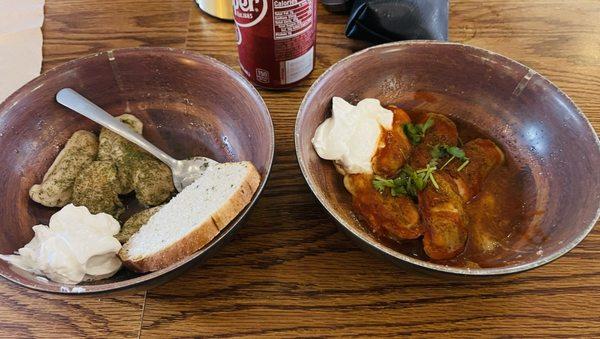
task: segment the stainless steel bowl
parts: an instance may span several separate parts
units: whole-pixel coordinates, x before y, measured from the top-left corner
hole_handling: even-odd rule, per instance
[[[295,128],[296,153],[303,174],[310,188],[327,211],[347,233],[363,247],[370,249],[396,263],[426,270],[466,275],[494,275],[518,272],[541,266],[565,254],[579,243],[590,231],[598,220],[600,201],[600,144],[596,134],[584,115],[568,97],[548,80],[526,66],[490,51],[455,43],[424,41],[409,41],[381,45],[364,50],[345,58],[331,67],[312,85],[300,106]],[[335,95],[351,101],[367,98],[378,98],[384,103],[396,103],[402,106],[442,113],[477,126],[494,138],[508,154],[530,171],[531,181],[529,206],[544,212],[533,213],[531,218],[521,226],[511,245],[511,250],[500,254],[489,267],[479,268],[455,267],[429,261],[411,254],[408,250],[380,242],[362,226],[352,212],[350,198],[331,162],[320,159],[311,145],[311,139],[318,125],[330,115],[331,99]]]

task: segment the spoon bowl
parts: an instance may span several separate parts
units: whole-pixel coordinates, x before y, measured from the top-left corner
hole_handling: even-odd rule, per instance
[[[209,158],[199,156],[190,159],[182,160],[176,160],[175,166],[171,168],[173,175],[173,179],[175,188],[180,192],[187,186],[193,183],[197,178],[201,176],[204,171],[211,165],[219,163]]]

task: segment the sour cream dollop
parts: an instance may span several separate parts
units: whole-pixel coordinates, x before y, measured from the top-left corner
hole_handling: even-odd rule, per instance
[[[117,220],[105,213],[91,214],[86,207],[68,204],[50,218],[49,226],[37,225],[33,227],[34,238],[14,255],[0,255],[0,258],[22,269],[38,275],[42,275],[56,282],[68,284],[77,284],[84,280],[95,280],[109,277],[116,273],[121,266],[121,262],[117,256],[118,251],[122,248],[117,238],[112,237],[119,232],[120,226]]]
[[[355,106],[338,97],[334,97],[332,101],[332,117],[327,119],[318,127],[312,140],[313,145],[317,153],[321,158],[334,161],[341,166],[345,174],[364,173],[373,173],[371,159],[377,150],[380,139],[384,129],[388,130],[392,128],[393,118],[393,112],[381,106],[380,101],[376,99],[363,99]]]

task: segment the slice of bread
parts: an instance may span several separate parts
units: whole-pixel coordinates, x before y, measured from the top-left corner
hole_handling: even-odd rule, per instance
[[[123,245],[119,255],[125,266],[137,272],[145,272],[154,271],[164,268],[197,251],[213,239],[230,221],[234,219],[251,200],[260,183],[260,175],[254,165],[249,162],[237,162],[212,165],[193,183],[188,186],[150,218],[146,224]]]

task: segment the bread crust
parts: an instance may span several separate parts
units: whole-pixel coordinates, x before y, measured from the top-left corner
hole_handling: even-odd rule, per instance
[[[128,258],[129,242],[125,244],[119,252],[119,256],[126,267],[136,272],[143,273],[158,270],[169,266],[197,251],[203,247],[208,243],[240,213],[251,200],[260,183],[261,177],[254,165],[249,162],[243,162],[248,169],[246,176],[241,184],[227,202],[211,215],[211,218],[197,225],[188,235],[157,252],[149,256],[140,258]]]
[[[251,200],[259,185],[261,180],[260,175],[254,165],[249,162],[243,162],[249,169],[249,170],[245,179],[240,186],[237,191],[226,204],[222,205],[212,216],[213,221],[220,231],[227,226]]]
[[[148,257],[141,258],[137,260],[133,258],[125,260],[125,256],[128,250],[124,246],[119,254],[120,258],[123,260],[123,264],[130,269],[136,272],[142,273],[154,271],[164,268],[195,252],[213,239],[219,232],[211,218],[203,223],[199,224],[190,234],[160,251]]]

